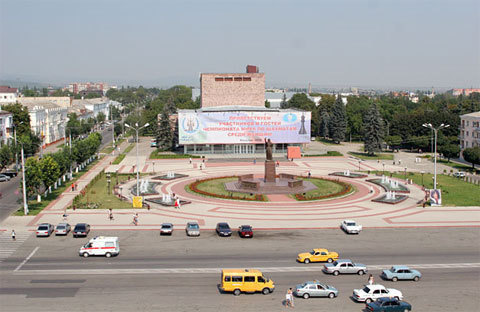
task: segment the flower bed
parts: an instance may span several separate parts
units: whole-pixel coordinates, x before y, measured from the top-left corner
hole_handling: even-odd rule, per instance
[[[192,183],[187,186],[190,191],[200,194],[204,196],[234,200],[259,201],[267,201],[267,197],[261,194],[255,194],[248,198],[246,194],[244,195],[233,195],[233,192],[228,192],[231,194],[221,194],[208,192],[200,189],[198,187],[200,184],[205,182],[210,181],[229,178],[238,178],[235,176],[225,176],[221,177],[208,178],[202,180],[198,180]]]
[[[342,196],[349,193],[353,191],[353,187],[349,184],[338,180],[322,179],[321,180],[327,181],[338,184],[342,187],[341,191],[334,193],[318,196],[312,196],[300,194],[295,194],[294,197],[296,200],[301,201],[320,200],[325,199]],[[320,178],[315,178],[318,179]]]

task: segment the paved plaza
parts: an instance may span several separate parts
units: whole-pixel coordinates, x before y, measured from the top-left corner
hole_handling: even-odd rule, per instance
[[[262,155],[259,156],[255,163],[251,160],[232,159],[232,155],[207,156],[205,163],[200,159],[194,159],[190,165],[189,159],[169,159],[149,160],[148,155],[151,151],[148,139],[142,139],[139,148],[139,167],[142,174],[152,174],[143,177],[144,179],[172,172],[183,174],[188,177],[163,182],[156,190],[165,194],[176,194],[180,199],[192,202],[177,209],[150,203],[152,209],[122,209],[114,210],[114,220],[110,221],[106,210],[87,209],[67,210],[67,221],[72,224],[79,222],[87,222],[95,229],[132,229],[145,230],[158,229],[163,222],[171,222],[177,227],[184,227],[187,221],[197,221],[203,229],[214,229],[217,222],[229,222],[232,228],[248,223],[258,229],[296,229],[337,228],[343,219],[354,219],[366,227],[391,227],[480,226],[480,207],[432,207],[422,208],[421,202],[425,196],[420,186],[413,184],[406,185],[410,191],[407,200],[395,205],[371,202],[386,192],[382,188],[366,181],[374,175],[362,179],[345,178],[337,178],[353,185],[356,191],[352,194],[337,198],[314,201],[299,202],[286,195],[268,195],[268,202],[251,202],[208,198],[187,192],[184,187],[198,179],[227,176],[251,173],[261,176],[264,170]],[[69,189],[37,216],[19,217],[10,217],[1,225],[1,229],[33,230],[37,224],[44,222],[55,224],[63,221],[64,210],[71,205],[73,199],[83,187],[101,171],[133,174],[136,170],[136,151],[134,147],[119,165],[111,165],[114,156],[106,156],[85,175],[79,181],[79,190],[74,192]],[[355,171],[382,170],[385,163],[385,170],[403,172],[405,167],[376,161],[359,161],[351,157],[309,157],[291,161],[281,160],[276,172],[306,176],[310,170],[313,177],[334,178],[327,174],[336,171]],[[133,179],[121,187],[121,192],[128,200],[132,199],[130,188],[137,182]],[[139,226],[134,226],[132,222],[134,212],[139,214]],[[125,149],[128,143],[124,143],[121,150]]]

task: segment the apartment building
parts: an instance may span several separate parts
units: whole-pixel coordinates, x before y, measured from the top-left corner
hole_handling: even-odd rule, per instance
[[[463,149],[473,147],[480,146],[480,110],[479,112],[475,112],[459,116],[461,120],[460,125],[460,136],[459,134],[460,143],[461,157],[463,157]]]

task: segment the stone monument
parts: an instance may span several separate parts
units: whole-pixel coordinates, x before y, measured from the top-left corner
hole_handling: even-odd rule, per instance
[[[269,138],[268,141],[265,137],[266,158],[265,163],[265,169],[264,178],[265,182],[275,182],[276,180],[276,168],[274,160],[273,161],[272,148],[273,144]]]

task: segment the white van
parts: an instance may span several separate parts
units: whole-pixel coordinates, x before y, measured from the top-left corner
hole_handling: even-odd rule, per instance
[[[79,253],[80,256],[87,257],[91,255],[103,255],[108,258],[114,255],[118,255],[120,251],[119,242],[118,237],[110,237],[98,236],[93,238],[86,244],[80,248]]]

